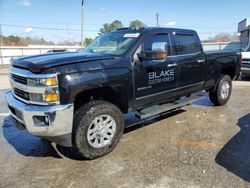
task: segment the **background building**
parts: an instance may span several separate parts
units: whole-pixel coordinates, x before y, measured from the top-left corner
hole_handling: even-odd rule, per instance
[[[250,45],[250,18],[247,18],[245,19],[238,24],[238,31],[241,35],[240,36],[240,41],[245,44],[245,48]]]

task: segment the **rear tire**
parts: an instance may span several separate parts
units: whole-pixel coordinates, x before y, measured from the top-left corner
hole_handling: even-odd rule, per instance
[[[209,96],[210,100],[214,105],[219,106],[225,105],[229,100],[231,96],[232,90],[232,81],[230,76],[226,75],[221,75],[216,86],[214,90],[209,92]]]
[[[84,105],[78,109],[74,117],[73,130],[73,134],[72,141],[74,146],[80,154],[84,157],[88,159],[93,159],[101,157],[111,152],[116,146],[121,138],[123,134],[124,128],[124,118],[122,112],[114,105],[108,102],[104,101],[93,101]]]

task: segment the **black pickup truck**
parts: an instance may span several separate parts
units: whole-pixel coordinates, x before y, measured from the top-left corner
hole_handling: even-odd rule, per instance
[[[145,28],[139,29],[123,28],[102,35],[95,39],[88,47],[77,53],[61,53],[22,57],[12,61],[10,69],[10,81],[13,88],[6,93],[6,98],[11,114],[17,127],[27,129],[31,134],[45,138],[63,146],[74,147],[85,157],[91,159],[100,157],[112,151],[122,136],[124,129],[124,113],[133,112],[140,118],[144,119],[190,103],[195,99],[194,93],[204,91],[209,93],[209,98],[214,105],[223,105],[227,103],[230,97],[232,89],[232,80],[236,79],[240,72],[240,66],[241,56],[236,52],[226,52],[204,53],[200,40],[196,32],[191,30],[164,28]]]

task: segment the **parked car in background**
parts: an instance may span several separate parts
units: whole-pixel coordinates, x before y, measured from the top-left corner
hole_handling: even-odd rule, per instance
[[[243,53],[242,51],[242,63],[241,72],[241,76],[242,78],[246,77],[250,77],[250,43],[249,45]]]
[[[69,52],[69,50],[65,49],[51,49],[53,50],[49,50],[45,53],[56,53]]]

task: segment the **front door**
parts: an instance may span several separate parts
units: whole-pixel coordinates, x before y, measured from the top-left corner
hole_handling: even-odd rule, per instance
[[[135,95],[136,101],[140,103],[147,104],[154,103],[169,98],[174,95],[174,91],[177,87],[177,65],[174,61],[174,57],[171,57],[172,53],[170,37],[168,33],[161,33],[159,34],[155,34],[150,37],[144,42],[143,47],[145,51],[163,51],[167,52],[168,56],[165,60],[142,60],[134,65],[134,73]]]

